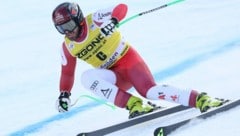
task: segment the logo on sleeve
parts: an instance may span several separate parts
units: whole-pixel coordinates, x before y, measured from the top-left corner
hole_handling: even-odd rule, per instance
[[[98,13],[98,20],[102,20],[103,18],[111,15],[111,12],[106,12],[108,13]]]

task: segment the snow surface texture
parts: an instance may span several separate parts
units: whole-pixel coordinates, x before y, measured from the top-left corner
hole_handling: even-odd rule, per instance
[[[124,109],[113,109],[83,96],[72,110],[65,114],[59,114],[55,108],[55,102],[59,94],[58,88],[60,69],[60,59],[59,48],[64,38],[55,29],[51,20],[51,14],[56,5],[65,1],[61,0],[48,1],[44,0],[22,0],[20,1],[3,1],[0,5],[1,15],[0,28],[1,31],[0,36],[1,43],[0,50],[0,60],[1,64],[0,71],[0,103],[2,103],[0,121],[1,119],[0,132],[0,136],[20,136],[24,135],[35,136],[73,136],[82,131],[88,131],[107,126],[126,120],[128,116],[128,112]],[[157,82],[160,84],[164,83],[183,88],[192,88],[201,91],[207,92],[212,96],[235,99],[240,97],[240,88],[239,84],[240,70],[240,0],[187,0],[185,1],[137,18],[121,26],[120,29],[125,37],[139,52],[143,56],[153,73]],[[220,136],[226,135],[231,136],[239,136],[240,107],[237,108],[209,119],[200,123],[193,122],[185,127],[182,131],[177,130],[172,136]],[[85,1],[81,0],[75,2],[79,3],[85,15],[98,9],[108,7],[121,2],[128,4],[129,8],[128,14],[126,18],[146,10],[154,8],[169,2],[171,0],[142,0],[138,1],[132,0],[123,0]],[[168,117],[156,120],[111,134],[113,136],[130,136],[134,135],[139,136],[151,136],[155,127],[165,124],[193,115],[192,111],[187,113]],[[93,95],[87,91],[81,86],[79,78],[82,72],[91,67],[79,61],[76,73],[76,79],[71,98],[73,102],[80,96],[85,95]],[[174,104],[162,101],[157,103],[168,106],[172,106]],[[131,92],[136,94],[132,88]]]

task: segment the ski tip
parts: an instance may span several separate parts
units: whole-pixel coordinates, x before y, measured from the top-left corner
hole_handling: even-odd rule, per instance
[[[154,136],[167,136],[165,133],[164,128],[162,127],[158,127],[160,128],[155,129],[154,134]]]
[[[80,133],[78,134],[76,135],[78,136],[87,136],[87,133]]]

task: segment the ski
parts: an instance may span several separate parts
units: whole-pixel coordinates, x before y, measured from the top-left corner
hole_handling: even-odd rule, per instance
[[[235,107],[240,105],[240,99],[237,100],[231,101],[230,101],[219,107],[210,109],[210,110],[201,114],[185,120],[169,125],[160,127],[155,129],[154,132],[154,136],[166,136],[168,135],[177,129],[195,119],[205,119],[212,116],[217,114],[231,109]]]
[[[96,130],[89,132],[83,132],[76,135],[78,136],[101,136],[112,133],[113,132],[118,131],[125,128],[129,127],[145,122],[158,118],[164,116],[181,111],[186,110],[191,108],[189,107],[184,106],[180,105],[175,106],[170,108],[167,108],[163,110],[159,110],[149,113],[136,117],[124,122],[110,126]]]

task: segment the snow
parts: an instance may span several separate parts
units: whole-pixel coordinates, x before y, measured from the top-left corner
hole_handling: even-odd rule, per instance
[[[97,102],[82,95],[88,95],[100,99],[87,91],[81,86],[79,78],[82,72],[91,67],[79,61],[76,73],[76,80],[72,92],[72,103],[80,97],[76,105],[72,108],[70,112],[63,114],[58,113],[55,108],[55,102],[59,94],[58,88],[60,69],[60,61],[59,48],[64,38],[55,29],[51,20],[51,14],[56,5],[65,1],[61,0],[56,1],[34,0],[22,0],[20,1],[3,1],[1,5],[0,38],[1,44],[0,49],[1,55],[0,60],[1,64],[0,71],[0,91],[1,115],[0,136],[21,136],[25,135],[32,136],[53,136],[62,135],[73,136],[80,132],[90,131],[99,128],[127,120],[128,113],[125,109],[113,108],[103,103],[103,101]],[[231,99],[236,99],[240,97],[239,89],[240,65],[239,61],[240,53],[240,5],[239,0],[187,0],[155,12],[150,13],[134,19],[121,26],[120,29],[125,37],[138,51],[143,56],[153,73],[156,80],[159,84],[165,83],[184,88],[192,88],[201,91],[207,92],[212,96],[221,97]],[[185,129],[175,131],[171,136],[208,136],[219,135],[238,136],[240,132],[239,125],[240,106],[222,114],[213,117],[205,121],[195,121],[183,127]],[[120,2],[128,4],[129,8],[127,18],[146,10],[151,9],[170,2],[170,0],[166,0],[162,1],[156,0],[149,1],[145,0],[136,1],[132,0],[116,0],[92,1],[74,1],[80,4],[85,15],[98,9],[111,6]],[[187,113],[173,115],[155,120],[111,134],[111,136],[120,135],[128,136],[133,135],[145,136],[152,135],[153,130],[158,126],[165,124],[191,116],[197,112],[195,110]],[[175,104],[162,101],[155,102],[165,106],[171,106]],[[135,90],[131,90],[132,93],[136,94]]]

